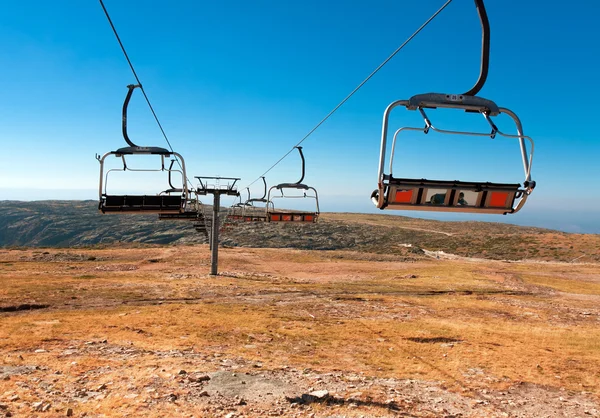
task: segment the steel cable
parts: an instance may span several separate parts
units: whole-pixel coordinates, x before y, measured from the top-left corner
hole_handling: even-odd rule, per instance
[[[296,144],[285,154],[267,170],[256,179],[245,187],[249,187],[258,181],[262,177],[266,175],[290,154],[292,153],[295,148],[301,144],[338,110],[343,105],[365,84],[386,64],[400,51],[434,19],[452,2],[452,0],[448,0],[410,36],[366,78],[349,94],[312,129]]]

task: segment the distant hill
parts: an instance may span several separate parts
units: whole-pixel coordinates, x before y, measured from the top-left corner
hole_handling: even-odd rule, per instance
[[[157,215],[137,215],[133,216],[103,215],[97,210],[97,201],[34,201],[30,202],[0,201],[0,246],[71,247],[113,243],[118,242],[138,242],[159,244],[203,242],[202,237],[194,231],[191,224],[158,222]]]
[[[399,257],[426,251],[440,251],[464,257],[513,260],[532,259],[547,261],[571,261],[577,259],[583,262],[600,262],[600,235],[586,234],[572,234],[543,229],[495,223],[477,222],[448,222],[418,219],[394,215],[380,215],[324,213],[317,224],[242,223],[225,227],[221,237],[221,244],[225,246],[288,248],[323,250],[351,250],[360,252],[385,254]],[[0,247],[67,247],[105,245],[120,243],[165,244],[206,244],[205,236],[195,231],[190,221],[159,221],[156,215],[102,215],[97,211],[97,201],[36,201],[32,202],[0,201]]]

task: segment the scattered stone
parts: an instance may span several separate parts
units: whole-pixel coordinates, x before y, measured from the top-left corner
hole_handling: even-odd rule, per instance
[[[97,391],[99,391],[103,390],[107,388],[106,384],[102,383],[104,384],[101,384],[101,385],[97,387]]]
[[[187,373],[187,371],[182,369],[183,370],[179,370],[178,374],[181,375],[186,375]]]
[[[66,416],[69,417],[73,416],[73,409],[71,408],[67,408],[66,412]]]
[[[203,391],[202,391],[197,395],[203,397],[208,397],[210,396],[208,392],[205,390]]]
[[[45,353],[48,351],[44,349],[37,349],[33,352],[36,353]]]
[[[321,402],[325,400],[329,397],[329,392],[326,390],[319,390],[317,391],[313,391],[307,394],[303,394],[302,396],[302,400],[306,403],[317,402]]]
[[[44,405],[41,410],[43,412],[47,412],[51,407],[51,403],[48,403]]]
[[[178,398],[179,397],[175,394],[170,394],[167,399],[170,402],[175,402]]]
[[[39,401],[32,404],[33,409],[37,411],[41,411],[43,406],[43,401]]]
[[[15,395],[11,396],[8,400],[11,402],[14,402],[19,400],[21,398],[17,395]]]

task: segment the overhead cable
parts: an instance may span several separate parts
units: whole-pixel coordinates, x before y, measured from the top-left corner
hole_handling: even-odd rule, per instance
[[[410,36],[388,57],[373,71],[349,94],[332,110],[313,128],[296,144],[285,154],[268,169],[246,187],[249,187],[258,181],[262,177],[266,175],[290,154],[292,153],[295,148],[301,144],[338,110],[343,105],[365,84],[386,64],[399,52],[434,19],[452,2],[452,0],[448,0],[428,19]]]
[[[159,119],[139,78],[123,44],[121,40],[109,14],[102,0],[99,1],[104,12],[116,38],[124,55],[135,78],[138,85],[139,85],[144,97],[159,128],[165,140],[168,145],[171,152],[174,152],[173,148]],[[182,166],[178,158],[175,155],[175,159],[180,167],[182,170]],[[187,182],[191,184],[190,180],[186,179]]]

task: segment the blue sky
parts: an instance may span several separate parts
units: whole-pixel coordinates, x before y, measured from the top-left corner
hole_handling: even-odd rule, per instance
[[[400,2],[396,1],[232,1],[226,2],[105,0],[106,6],[175,150],[184,156],[189,176],[214,175],[242,177],[241,187],[250,184],[304,136],[441,5],[443,1]],[[120,114],[127,84],[135,82],[98,1],[50,1],[7,2],[0,17],[0,140],[5,150],[0,156],[0,199],[96,199],[99,167],[93,156],[125,146],[120,131]],[[531,175],[538,185],[524,209],[513,216],[426,215],[434,218],[510,222],[580,232],[600,233],[599,159],[600,143],[595,126],[600,85],[597,80],[599,31],[596,21],[600,4],[590,0],[573,4],[538,1],[486,1],[492,32],[490,69],[487,83],[479,94],[515,111],[537,145]],[[319,189],[322,211],[378,212],[368,199],[376,185],[382,113],[389,103],[423,92],[462,93],[471,87],[478,75],[481,34],[473,0],[454,0],[435,20],[303,144],[307,162],[306,183]],[[524,181],[518,148],[514,142],[481,138],[461,139],[408,136],[396,156],[395,175],[452,179],[515,182]],[[130,105],[130,137],[141,145],[166,145],[141,95],[137,91]],[[266,176],[269,185],[298,180],[300,161],[294,152]],[[436,123],[480,128],[481,121],[440,113]],[[395,121],[422,124],[411,113],[398,111]],[[253,196],[262,194],[260,181],[252,186]],[[421,212],[387,212],[401,215],[424,216]]]

